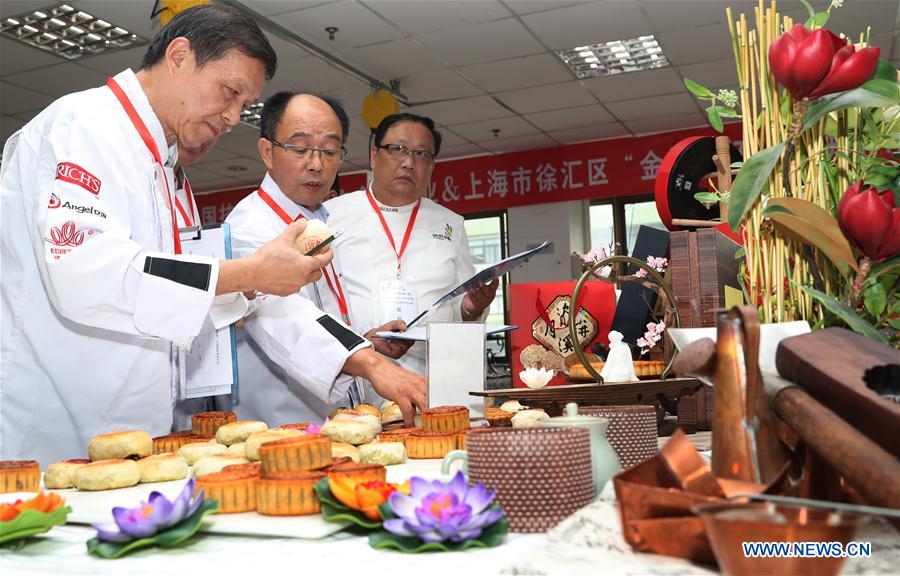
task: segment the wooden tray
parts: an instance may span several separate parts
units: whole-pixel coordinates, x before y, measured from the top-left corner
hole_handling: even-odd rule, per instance
[[[538,389],[522,388],[513,388],[493,390],[470,391],[469,395],[485,397],[488,405],[492,405],[494,397],[502,397],[517,400],[528,406],[543,408],[551,415],[561,414],[566,403],[575,401],[580,405],[625,404],[656,404],[661,396],[677,395],[683,390],[694,391],[702,385],[697,378],[671,378],[664,380],[649,380],[625,383],[613,383],[601,385],[596,383],[555,386]]]

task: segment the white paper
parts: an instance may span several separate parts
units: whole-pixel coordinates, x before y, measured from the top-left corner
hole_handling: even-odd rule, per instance
[[[379,282],[379,293],[380,315],[382,324],[395,320],[414,317],[418,312],[418,301],[416,289],[413,285],[400,280],[384,280]]]
[[[200,334],[194,340],[189,350],[179,350],[179,356],[182,375],[179,395],[181,399],[197,398],[231,393],[237,384],[236,342],[233,326],[228,322],[218,329],[227,319],[238,320],[247,309],[247,300],[241,295],[236,298],[227,297],[215,300],[210,316],[204,324]],[[198,233],[195,228],[181,230],[182,253],[206,256],[223,260],[231,257],[229,224],[220,226],[204,228]]]
[[[427,326],[416,326],[404,332],[381,331],[374,335],[379,338],[423,342],[427,341]],[[504,325],[489,325],[485,324],[486,328],[485,331],[487,335],[491,335],[511,331],[519,328],[518,326]]]
[[[469,391],[485,389],[485,324],[469,322],[432,322],[427,325],[427,347],[428,407],[449,406],[467,406],[472,417],[482,417],[484,410],[483,399],[469,395]]]

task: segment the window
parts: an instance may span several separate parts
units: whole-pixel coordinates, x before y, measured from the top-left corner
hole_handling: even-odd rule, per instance
[[[505,221],[505,215],[498,215],[472,218],[465,221],[465,225],[469,246],[476,271],[480,271],[504,258],[506,254]],[[490,324],[503,324],[505,320],[504,292],[505,282],[501,282],[494,300],[491,305],[486,322]]]
[[[599,204],[591,205],[589,214],[590,222],[590,248],[596,248],[605,247],[609,252],[609,248],[614,246],[615,238],[614,215],[614,205],[611,203]]]
[[[624,203],[624,212],[625,234],[627,245],[627,253],[630,255],[633,249],[640,226],[643,225],[662,230],[666,229],[659,217],[655,201],[644,201],[642,202],[634,202]]]
[[[608,247],[615,241],[615,253],[630,255],[634,245],[639,228],[643,225],[663,230],[666,230],[659,217],[655,201],[651,195],[645,196],[622,197],[599,201],[590,206],[591,248]]]

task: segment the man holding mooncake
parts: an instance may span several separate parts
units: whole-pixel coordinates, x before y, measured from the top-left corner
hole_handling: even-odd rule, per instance
[[[335,407],[360,402],[354,376],[367,379],[379,395],[397,402],[406,420],[411,424],[415,406],[425,410],[425,378],[398,366],[374,350],[371,342],[359,335],[350,322],[350,313],[340,265],[341,250],[338,246],[333,263],[324,270],[322,279],[303,288],[299,293],[281,297],[260,294],[253,302],[254,310],[245,319],[238,338],[239,396],[234,410],[241,419],[265,420],[272,423],[323,420]],[[295,220],[308,220],[307,232],[298,239],[299,249],[305,253],[331,234],[324,227],[329,215],[321,204],[331,188],[344,154],[349,121],[339,103],[307,94],[281,92],[268,99],[263,107],[258,148],[268,172],[258,190],[241,200],[225,221],[231,226],[232,248],[236,256],[253,253],[261,245],[282,233]],[[385,352],[400,356],[408,346],[392,344]],[[391,322],[377,329],[405,329],[402,322]]]

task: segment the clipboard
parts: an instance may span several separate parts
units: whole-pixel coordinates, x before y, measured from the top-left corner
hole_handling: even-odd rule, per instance
[[[433,304],[427,308],[407,324],[407,328],[411,326],[422,318],[433,308],[457,296],[464,294],[474,287],[480,284],[486,284],[515,268],[528,262],[529,258],[547,250],[551,244],[548,240],[534,248],[508,257],[478,272],[442,296]]]
[[[233,324],[217,330],[208,318],[200,333],[194,341],[190,350],[179,349],[179,364],[181,373],[179,396],[184,399],[196,398],[233,393],[238,389],[238,375],[236,329]],[[232,255],[229,223],[213,225],[198,226],[179,229],[183,253],[222,259],[230,259]]]
[[[383,339],[420,342],[427,342],[427,331],[425,326],[418,326],[403,332],[384,331],[376,332],[375,336]],[[493,325],[485,324],[485,336],[504,333],[518,329],[518,326],[508,325]]]

